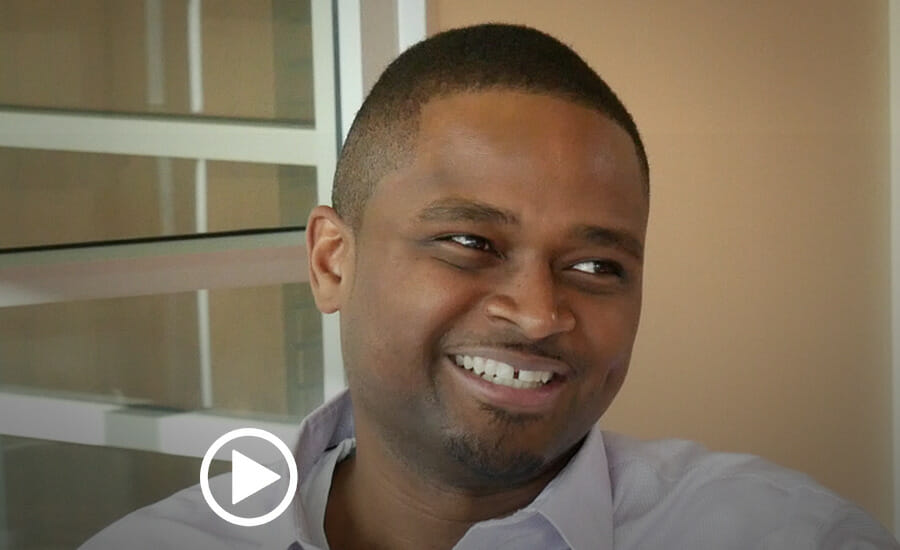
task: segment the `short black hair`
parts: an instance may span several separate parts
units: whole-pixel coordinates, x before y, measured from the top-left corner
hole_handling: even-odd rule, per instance
[[[441,32],[415,45],[396,58],[380,76],[357,114],[338,159],[331,200],[337,213],[354,229],[360,226],[365,206],[377,183],[386,175],[402,167],[411,157],[421,107],[431,100],[456,93],[504,89],[550,95],[599,111],[623,128],[633,141],[643,173],[645,190],[649,193],[649,166],[644,146],[632,117],[612,90],[592,68],[569,47],[550,35],[526,26],[503,24],[484,24]]]

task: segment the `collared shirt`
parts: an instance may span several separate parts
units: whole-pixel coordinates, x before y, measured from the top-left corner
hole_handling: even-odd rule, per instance
[[[571,461],[528,506],[509,516],[474,524],[457,544],[455,549],[692,550],[900,549],[900,545],[885,529],[858,507],[818,485],[808,477],[748,455],[709,452],[694,443],[676,440],[643,442],[594,428]],[[160,549],[264,548],[278,550],[324,550],[324,508],[335,464],[351,449],[354,432],[351,403],[346,392],[321,407],[302,422],[295,456],[302,485],[290,509],[272,523],[261,527],[233,527],[211,513],[196,486],[127,516],[89,541],[83,548],[92,550],[113,548]],[[268,495],[260,501],[261,513],[275,507],[281,495]],[[230,484],[230,473],[210,480],[215,484]]]

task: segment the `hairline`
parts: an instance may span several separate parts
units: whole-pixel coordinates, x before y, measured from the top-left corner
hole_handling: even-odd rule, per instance
[[[641,171],[641,186],[645,197],[649,200],[649,173],[647,165],[641,156],[639,143],[627,128],[607,110],[593,102],[587,101],[572,93],[548,87],[520,85],[502,82],[482,85],[475,83],[437,90],[420,98],[414,96],[404,99],[414,106],[409,111],[409,115],[387,125],[389,135],[399,138],[393,145],[395,159],[388,163],[390,167],[380,175],[377,181],[369,182],[355,220],[346,220],[355,233],[361,227],[371,198],[382,181],[394,174],[410,166],[415,156],[416,142],[420,134],[422,115],[425,108],[433,102],[459,95],[495,92],[510,92],[535,95],[557,99],[586,108],[599,114],[626,133]]]

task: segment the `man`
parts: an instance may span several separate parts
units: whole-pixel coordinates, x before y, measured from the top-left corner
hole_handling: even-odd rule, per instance
[[[382,75],[357,116],[338,163],[332,208],[321,206],[312,211],[307,229],[311,287],[322,312],[341,312],[342,345],[349,390],[305,419],[296,453],[301,482],[294,506],[272,527],[244,529],[214,521],[194,488],[134,515],[94,539],[95,547],[126,546],[171,547],[360,548],[708,549],[899,548],[895,540],[865,513],[802,476],[751,457],[709,453],[689,442],[639,442],[601,431],[595,425],[624,382],[640,315],[643,250],[649,206],[649,168],[642,142],[631,116],[605,83],[572,50],[539,31],[518,26],[484,25],[441,33],[403,53]]]

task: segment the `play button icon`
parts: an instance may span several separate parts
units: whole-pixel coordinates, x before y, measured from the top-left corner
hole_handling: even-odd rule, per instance
[[[232,450],[232,504],[236,504],[282,478],[279,474],[251,459],[239,451]]]
[[[201,464],[200,479],[201,491],[207,504],[216,515],[232,524],[242,526],[259,526],[274,520],[288,508],[296,492],[298,479],[297,468],[290,450],[280,439],[273,434],[264,430],[253,428],[242,428],[228,432],[217,439],[205,453]],[[252,438],[265,441],[276,449],[286,463],[288,474],[288,484],[282,499],[274,508],[260,515],[250,517],[240,516],[228,511],[216,500],[210,487],[209,470],[212,461],[216,455],[224,446],[242,438]],[[240,503],[281,480],[284,476],[237,450],[231,449],[231,506]]]

